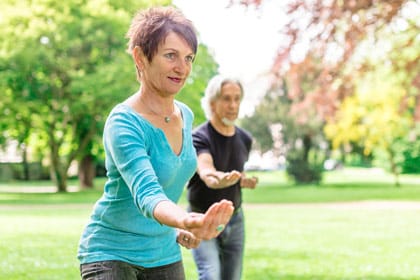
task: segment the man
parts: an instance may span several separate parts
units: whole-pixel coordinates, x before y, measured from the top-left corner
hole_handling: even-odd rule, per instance
[[[242,202],[242,195],[241,188],[255,188],[258,181],[256,177],[247,178],[243,171],[244,165],[248,158],[252,143],[252,138],[249,132],[235,126],[243,96],[243,85],[237,80],[217,75],[211,79],[206,89],[202,104],[208,120],[193,132],[193,140],[198,159],[197,171],[189,182],[188,187],[188,193],[189,209],[194,212],[204,213],[212,203],[224,199],[232,201],[235,208],[233,216],[222,232],[217,238],[201,242],[198,248],[192,250],[193,256],[198,269],[199,279],[214,280],[236,280],[241,278],[244,248],[244,218],[241,206]]]

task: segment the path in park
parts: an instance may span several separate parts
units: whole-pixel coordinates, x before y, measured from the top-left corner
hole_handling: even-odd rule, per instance
[[[420,201],[396,201],[374,200],[367,200],[365,201],[337,202],[307,203],[277,203],[273,204],[265,203],[244,203],[244,208],[259,208],[276,207],[283,208],[287,207],[296,208],[306,207],[317,208],[344,209],[370,209],[374,210],[387,209],[407,209],[420,210]],[[52,186],[37,186],[33,187],[29,186],[25,187],[8,187],[2,186],[0,189],[0,197],[2,193],[15,193],[18,191],[24,193],[52,193],[56,192],[56,187]],[[71,207],[72,204],[64,204],[62,205],[30,205],[27,207]],[[68,186],[68,192],[74,192],[78,191],[78,186]],[[0,205],[0,209],[7,207],[14,207],[11,205]],[[80,208],[81,204],[73,204]],[[22,205],[18,206],[22,208]]]
[[[9,186],[11,187],[5,186],[1,186],[0,189],[0,194],[3,193],[53,193],[57,192],[57,187],[53,186]],[[79,190],[79,186],[71,185],[67,187],[67,191],[70,192],[76,192]]]
[[[396,201],[374,200],[368,200],[364,201],[338,202],[307,203],[287,203],[265,204],[247,204],[245,203],[244,207],[248,208],[262,208],[271,207],[288,208],[286,207],[295,208],[318,208],[341,209],[370,209],[374,210],[397,209],[420,210],[420,202],[416,201]]]

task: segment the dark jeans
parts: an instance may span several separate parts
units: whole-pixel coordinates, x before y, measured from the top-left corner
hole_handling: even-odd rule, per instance
[[[151,268],[146,268],[119,261],[102,261],[86,264],[82,264],[80,268],[82,280],[185,280],[185,274],[182,261],[167,265]]]

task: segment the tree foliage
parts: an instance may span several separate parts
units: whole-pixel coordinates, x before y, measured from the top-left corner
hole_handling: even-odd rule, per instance
[[[73,1],[11,1],[4,8],[4,16],[2,24],[2,51],[1,60],[2,84],[12,95],[7,106],[23,115],[21,119],[27,119],[26,126],[35,135],[40,157],[47,158],[51,168],[51,173],[60,191],[65,191],[68,168],[72,162],[86,154],[90,154],[104,120],[103,115],[115,101],[125,95],[129,89],[133,90],[133,84],[128,77],[132,76],[128,57],[121,55],[121,47],[124,43],[124,34],[129,18],[128,12],[111,7],[102,1]],[[116,82],[122,83],[117,87],[108,87]],[[119,64],[110,65],[116,61],[120,61]]]
[[[280,78],[286,76],[289,83],[289,96],[293,99],[298,99],[302,101],[295,104],[296,110],[301,113],[306,111],[306,104],[312,104],[318,114],[322,117],[333,115],[340,101],[353,93],[355,72],[363,73],[366,69],[362,62],[349,68],[349,64],[352,60],[361,43],[368,39],[374,41],[383,35],[383,30],[396,21],[402,20],[418,31],[418,21],[402,13],[402,9],[410,9],[411,5],[419,6],[418,0],[399,0],[393,1],[377,0],[343,1],[335,0],[331,1],[319,0],[308,1],[302,0],[289,1],[286,16],[288,21],[281,33],[287,38],[284,45],[279,46],[279,50],[271,71]],[[418,55],[411,57],[408,61],[397,63],[408,72],[418,60]],[[417,46],[416,33],[406,34],[412,39],[406,40],[405,49],[411,49]],[[263,5],[265,1],[257,0],[241,0],[240,3],[247,5],[253,4],[257,6]],[[312,86],[309,90],[302,87],[302,83],[307,79],[308,75],[311,75]],[[418,72],[415,76],[411,77],[413,82],[419,76]],[[393,34],[401,32],[394,29]]]
[[[126,44],[125,34],[133,14],[138,9],[153,5],[167,5],[171,1],[114,1],[98,0],[90,1],[76,0],[62,1],[52,0],[16,1],[11,0],[0,3],[2,14],[0,18],[0,86],[4,96],[0,103],[0,109],[4,116],[0,121],[2,129],[0,140],[4,143],[7,138],[17,139],[24,146],[31,146],[34,157],[44,161],[51,166],[51,173],[60,191],[66,191],[69,165],[76,159],[86,169],[103,154],[101,140],[103,126],[106,117],[113,106],[135,92],[139,86],[136,80],[135,69],[130,56],[125,52]],[[196,59],[204,63],[198,66],[184,91],[190,91],[187,103],[196,111],[199,107],[197,97],[202,89],[201,75],[207,76],[213,73],[216,65],[204,47],[200,46],[200,58]]]
[[[382,71],[382,73],[372,73],[366,76],[365,78],[356,89],[356,94],[351,97],[346,98],[337,112],[333,121],[328,123],[325,127],[325,131],[327,136],[332,139],[333,147],[347,146],[355,143],[359,146],[364,147],[364,155],[383,153],[386,155],[385,162],[390,163],[386,166],[395,176],[397,185],[401,166],[404,160],[403,153],[404,149],[401,140],[407,138],[413,126],[413,118],[409,112],[401,108],[402,101],[405,97],[405,92],[401,85],[396,84],[390,73],[386,71]]]
[[[418,35],[420,13],[420,4],[419,0],[375,1],[369,0],[355,1],[296,0],[288,1],[286,14],[287,24],[279,31],[285,39],[279,49],[271,71],[274,76],[274,86],[285,79],[291,104],[288,114],[294,118],[298,124],[304,124],[315,119],[319,120],[321,133],[324,125],[328,122],[330,126],[338,127],[343,126],[342,133],[327,133],[331,140],[336,143],[344,143],[340,138],[345,136],[347,145],[361,147],[366,151],[378,145],[391,153],[390,147],[399,142],[403,130],[411,135],[420,119],[420,63],[420,39]],[[373,93],[378,92],[378,86],[370,85],[367,95],[368,103],[351,96],[360,91],[361,84],[372,83],[365,78],[370,73],[378,74],[383,66],[387,67],[388,76],[379,76],[386,79],[393,77],[393,88],[381,89],[380,94],[389,94],[386,100],[376,101]],[[375,127],[381,112],[391,123],[391,114],[395,125],[389,125],[394,131],[389,128],[380,129]],[[351,126],[342,122],[351,121],[356,115],[360,115],[363,121],[370,119],[370,124]],[[230,1],[250,6],[261,7],[266,2],[261,0]],[[393,113],[382,111],[376,107],[384,108],[385,103]],[[411,141],[419,141],[419,135],[414,133]],[[404,125],[398,127],[397,122],[403,120]],[[348,119],[338,116],[347,115]],[[396,164],[388,157],[392,165]],[[393,159],[399,158],[394,154]],[[387,144],[383,142],[386,138]]]
[[[294,117],[290,112],[294,101],[288,97],[288,87],[284,81],[280,81],[276,87],[271,87],[270,91],[265,95],[256,108],[254,114],[241,120],[241,125],[252,133],[256,141],[256,147],[264,152],[269,150],[273,151],[276,157],[286,157],[287,161],[287,172],[296,183],[320,183],[322,174],[321,164],[324,158],[322,148],[324,140],[323,134],[319,132],[322,126],[322,121],[315,117],[304,122],[299,119]]]

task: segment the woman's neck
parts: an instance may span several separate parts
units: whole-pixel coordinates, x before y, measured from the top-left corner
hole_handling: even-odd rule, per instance
[[[170,113],[173,111],[173,107],[174,97],[172,96],[163,96],[163,95],[153,91],[148,90],[146,87],[141,86],[138,91],[135,95],[137,99],[143,103],[144,103],[155,111],[164,114]]]

